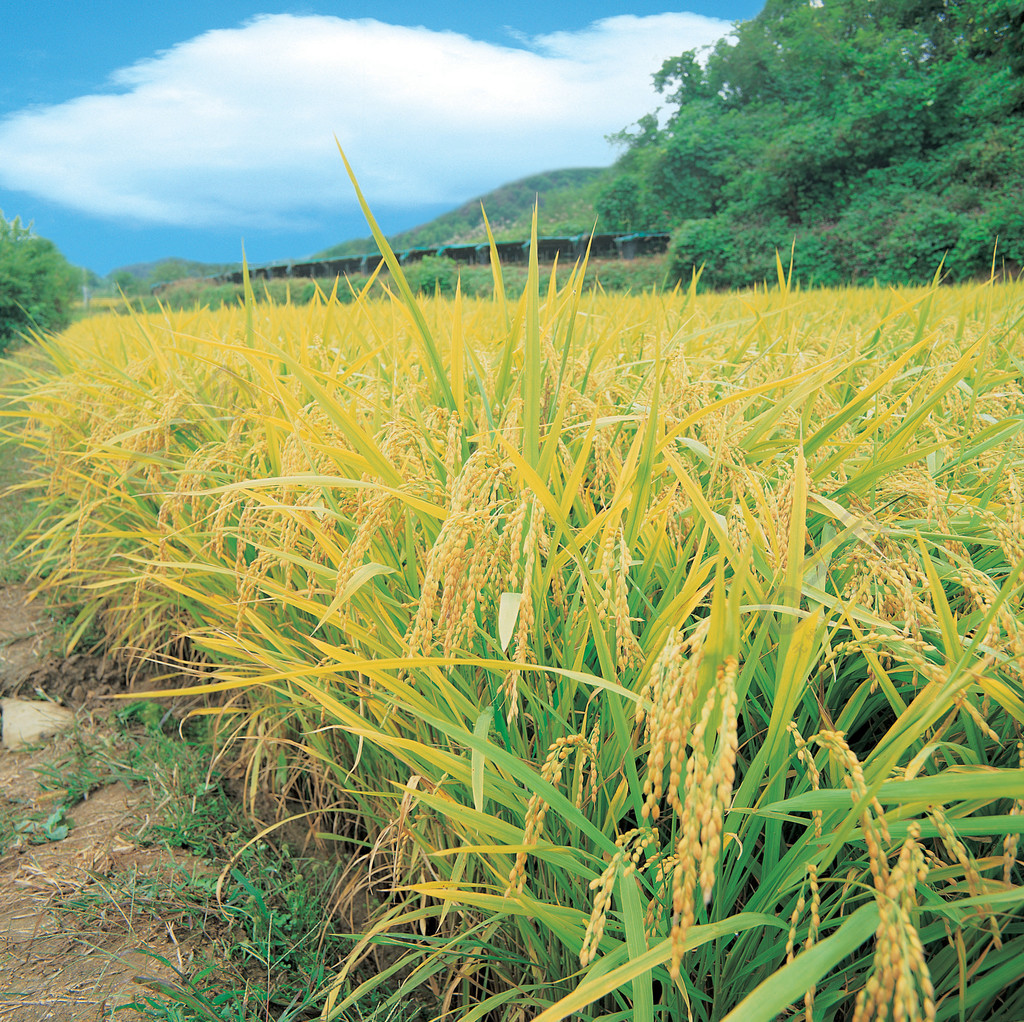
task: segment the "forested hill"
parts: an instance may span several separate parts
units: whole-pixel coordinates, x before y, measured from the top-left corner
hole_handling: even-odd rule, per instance
[[[534,204],[539,204],[539,233],[550,235],[573,235],[594,229],[596,195],[611,173],[609,168],[570,168],[534,175],[509,183],[470,201],[426,224],[388,237],[394,250],[483,241],[487,237],[480,208],[482,204],[497,241],[529,238]],[[377,246],[371,237],[344,242],[319,253],[313,258],[336,258],[376,251]]]
[[[775,275],[775,249],[787,260],[795,238],[795,278],[819,284],[930,281],[941,262],[954,280],[987,273],[998,236],[997,264],[1016,272],[1024,265],[1024,0],[768,0],[760,16],[742,24],[702,60],[693,51],[667,61],[654,78],[665,105],[618,136],[626,148],[598,199],[604,229],[675,229],[672,268],[686,279],[694,266],[705,265],[703,280],[714,287],[744,286]]]

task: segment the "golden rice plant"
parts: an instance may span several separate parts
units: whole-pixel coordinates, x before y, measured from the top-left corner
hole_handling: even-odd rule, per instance
[[[1022,286],[799,292],[786,278],[745,294],[583,295],[581,265],[539,279],[535,252],[522,299],[507,299],[496,259],[494,300],[414,299],[381,237],[390,272],[390,299],[321,297],[306,308],[248,300],[241,309],[95,317],[39,344],[44,357],[8,395],[30,417],[26,437],[38,453],[40,509],[32,551],[41,588],[80,603],[80,629],[100,623],[113,642],[168,659],[184,637],[196,656],[197,685],[233,714],[250,786],[304,794],[316,810],[319,834],[360,850],[382,907],[324,995],[324,1019],[337,1018],[370,988],[399,976],[394,1002],[427,988],[455,1018],[722,1019],[1014,1019],[1024,1015],[1020,862],[1024,531]],[[401,951],[381,974],[366,980],[358,962],[381,943]]]

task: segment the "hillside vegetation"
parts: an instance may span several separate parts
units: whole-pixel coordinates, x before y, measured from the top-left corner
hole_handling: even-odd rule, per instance
[[[665,102],[660,118],[652,113],[618,136],[626,150],[596,202],[608,229],[643,226],[675,230],[674,276],[688,279],[693,266],[705,265],[703,281],[717,287],[741,287],[774,276],[774,249],[789,253],[795,240],[795,280],[820,284],[928,282],[942,261],[953,280],[988,274],[997,240],[996,265],[1017,272],[1024,261],[1024,2],[1013,0],[847,0],[841,3],[769,0],[759,16],[738,26],[731,41],[721,41],[703,60],[693,51],[666,61],[654,80]]]
[[[534,204],[538,204],[539,234],[553,236],[572,235],[593,230],[596,216],[595,203],[601,187],[609,179],[609,168],[579,168],[558,170],[530,176],[504,185],[482,196],[473,199],[428,223],[388,237],[391,247],[397,251],[414,247],[452,244],[486,240],[486,230],[480,207],[485,210],[496,240],[516,240],[529,238]],[[331,258],[378,251],[377,243],[371,237],[347,241],[316,254],[313,258]]]

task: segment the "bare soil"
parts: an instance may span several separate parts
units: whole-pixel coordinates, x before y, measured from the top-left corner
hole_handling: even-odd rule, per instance
[[[100,788],[66,811],[67,835],[60,826],[48,837],[37,830],[0,847],[0,1022],[87,1022],[114,1017],[130,1022],[146,1017],[126,1006],[141,1001],[149,991],[134,980],[141,975],[174,981],[175,971],[149,955],[159,955],[187,976],[201,937],[176,927],[173,919],[156,917],[144,908],[144,899],[125,898],[126,878],[166,878],[168,883],[188,872],[212,871],[212,867],[181,851],[144,846],[144,839],[158,811],[148,790],[119,782]],[[0,748],[0,822],[37,819],[61,803],[62,792],[42,788],[38,771],[54,763],[73,742],[89,741],[110,728],[110,695],[128,688],[124,673],[113,661],[82,655],[64,659],[46,655],[47,615],[26,601],[26,586],[0,587],[0,695],[50,699],[76,710],[76,729],[25,752]]]

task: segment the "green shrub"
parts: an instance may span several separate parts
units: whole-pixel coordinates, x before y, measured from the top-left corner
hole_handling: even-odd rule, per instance
[[[967,221],[956,243],[951,258],[954,275],[959,279],[964,279],[991,265],[994,253],[997,270],[1005,267],[1012,273],[1019,273],[1024,266],[1024,195],[1008,196]]]
[[[724,216],[710,218],[686,221],[677,231],[670,249],[668,278],[672,282],[690,280],[693,269],[703,267],[701,282],[710,289],[728,289],[745,287],[762,281],[778,279],[774,251],[790,251],[794,233],[782,223],[753,222],[742,224]]]
[[[926,280],[948,257],[958,241],[964,225],[961,217],[947,208],[941,201],[931,196],[921,196],[919,200],[910,203],[902,210],[886,240],[887,257],[881,268],[880,280],[885,283],[899,284]]]
[[[595,208],[599,216],[602,229],[608,231],[635,231],[644,229],[647,221],[640,180],[634,174],[626,174],[614,179],[601,190],[595,203]]]
[[[0,354],[29,331],[48,332],[61,329],[70,323],[72,305],[76,292],[77,272],[65,259],[51,241],[39,237],[16,216],[13,221],[6,220],[0,210]]]
[[[405,268],[406,276],[413,291],[426,294],[454,295],[459,274],[459,266],[453,259],[441,256],[427,256]]]

